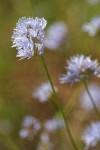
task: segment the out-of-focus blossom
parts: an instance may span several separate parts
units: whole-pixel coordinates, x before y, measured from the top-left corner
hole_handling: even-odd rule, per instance
[[[57,22],[53,24],[48,28],[47,32],[47,36],[45,37],[44,42],[45,47],[49,48],[47,49],[56,50],[58,47],[59,49],[59,47],[62,43],[67,35],[67,31],[68,33],[67,29],[68,30],[66,25],[62,22]]]
[[[100,86],[99,86],[95,84],[90,84],[88,87],[92,97],[93,97],[93,99],[97,108],[100,109]],[[93,109],[93,105],[91,101],[89,96],[86,91],[84,91],[81,96],[81,106],[85,109],[89,111]]]
[[[47,120],[44,125],[45,129],[49,132],[51,132],[55,131],[60,128],[65,128],[65,124],[63,120],[61,119],[54,118],[50,120]]]
[[[93,122],[89,125],[91,126],[89,126],[85,129],[83,134],[81,138],[85,144],[85,150],[87,150],[91,147],[93,147],[97,145],[97,144],[100,140],[100,123],[98,120],[97,122]]]
[[[40,140],[42,143],[46,143],[50,141],[50,138],[48,133],[47,132],[43,132],[40,136]]]
[[[35,92],[33,92],[32,97],[35,98],[39,99],[40,102],[44,102],[48,100],[53,93],[52,90],[51,86],[49,82],[45,82],[47,83],[43,83],[40,87],[37,88]],[[58,90],[56,86],[55,89],[56,93]]]
[[[91,60],[91,57],[87,56],[89,57],[85,57],[84,55],[75,55],[77,56],[73,56],[69,59],[71,60],[67,60],[67,67],[65,67],[67,71],[68,72],[60,77],[60,81],[61,83],[74,82],[78,82],[84,79],[89,79],[95,76],[98,77],[100,77],[100,68],[99,64],[97,60]]]
[[[44,34],[44,30],[46,26],[47,22],[44,18],[40,18],[36,17],[35,19],[31,18],[22,17],[22,19],[21,17],[16,25],[15,29],[14,29],[12,37],[13,45],[12,47],[16,47],[16,48],[18,51],[17,57],[20,57],[21,59],[26,58],[31,58],[34,54],[36,50],[37,50],[37,51],[39,55],[43,54],[43,44]]]
[[[100,3],[100,0],[88,0],[88,3],[93,4],[95,4]]]
[[[23,121],[22,124],[22,128],[19,133],[19,136],[22,138],[27,138],[31,140],[32,139],[33,139],[37,132],[41,129],[41,125],[39,121],[35,118],[32,116],[26,116]]]
[[[54,148],[53,144],[50,139],[49,134],[46,132],[42,132],[44,133],[41,133],[40,137],[40,141],[38,145],[37,150],[42,150],[47,149],[45,150],[50,150]]]
[[[100,17],[97,17],[93,18],[90,22],[83,25],[82,28],[83,31],[88,33],[90,37],[91,36],[95,36],[100,29]]]

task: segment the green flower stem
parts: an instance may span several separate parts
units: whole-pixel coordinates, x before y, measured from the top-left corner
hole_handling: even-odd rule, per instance
[[[64,108],[64,112],[66,115],[67,117],[71,111],[76,104],[77,102],[77,97],[82,89],[83,89],[83,86],[81,84],[79,87],[75,89],[73,94],[69,100],[67,104]]]
[[[83,80],[83,83],[87,92],[87,93],[89,96],[93,106],[95,112],[99,120],[100,120],[100,114],[97,108],[93,98],[88,88],[87,84],[85,80]]]
[[[0,140],[4,141],[3,142],[4,144],[5,142],[5,145],[9,148],[7,149],[14,150],[20,150],[18,147],[12,140],[9,136],[1,132],[0,133]]]
[[[62,107],[62,106],[59,99],[56,94],[53,83],[52,82],[48,69],[43,56],[42,54],[40,57],[46,72],[48,78],[51,85],[52,89],[55,99],[53,100],[52,101],[55,106],[59,109],[63,117],[66,127],[66,129],[68,133],[70,140],[73,146],[74,150],[78,150],[78,149],[75,143],[73,138],[68,124],[68,120],[67,120],[63,110]]]

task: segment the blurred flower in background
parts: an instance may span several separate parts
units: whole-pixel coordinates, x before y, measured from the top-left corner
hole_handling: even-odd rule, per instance
[[[47,150],[50,150],[54,148],[53,143],[51,142],[49,134],[46,132],[42,132],[40,136],[40,141],[36,150],[45,150],[43,149]]]
[[[45,82],[47,83],[44,83],[33,92],[32,96],[33,98],[37,98],[40,102],[44,102],[48,100],[52,95],[53,94],[51,86],[49,82]],[[56,93],[58,90],[58,89],[56,86],[55,89]]]
[[[94,17],[89,23],[85,23],[82,27],[82,29],[83,31],[88,33],[90,35],[88,36],[92,36],[91,37],[96,35],[100,30],[100,17]]]
[[[32,116],[26,116],[23,121],[22,124],[22,128],[19,132],[20,139],[21,138],[29,138],[27,139],[32,140],[36,134],[41,128],[41,124],[40,123],[37,119]]]
[[[44,129],[45,127],[46,131],[51,132],[53,132],[60,128],[65,128],[65,124],[63,120],[61,119],[53,118],[51,119],[46,121],[44,125]]]
[[[89,90],[92,96],[94,101],[97,108],[100,109],[100,86],[99,86],[95,84],[92,84],[88,85]],[[83,93],[81,95],[80,99],[81,105],[84,109],[89,111],[92,110],[93,110],[93,105],[88,94],[87,95],[87,91],[83,91]]]
[[[97,144],[100,140],[100,123],[98,120],[97,122],[93,122],[89,125],[91,126],[89,126],[85,129],[81,138],[85,144],[85,150],[87,150],[91,147],[93,147],[97,145]]]
[[[37,49],[40,56],[43,52],[43,44],[44,34],[44,30],[46,26],[47,22],[44,18],[41,18],[35,17],[35,19],[31,18],[22,17],[22,19],[21,17],[16,25],[16,28],[14,29],[12,37],[13,45],[12,47],[16,47],[17,51],[18,49],[18,53],[17,57],[21,57],[21,59],[26,58],[31,58],[34,54],[36,49]]]
[[[53,24],[48,28],[47,33],[44,39],[44,46],[49,49],[53,50],[57,50],[64,41],[66,39],[68,30],[66,24],[63,22],[57,22]]]

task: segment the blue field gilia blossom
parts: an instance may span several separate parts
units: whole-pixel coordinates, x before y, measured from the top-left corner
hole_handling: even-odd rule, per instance
[[[44,18],[40,18],[36,17],[34,18],[36,19],[23,17],[21,18],[20,18],[14,29],[13,34],[11,38],[13,43],[13,46],[11,47],[16,47],[16,48],[18,51],[17,57],[20,57],[21,59],[26,58],[32,58],[30,57],[34,56],[35,51],[37,50],[38,54],[41,55],[43,54],[43,44],[44,34],[45,34],[44,30],[46,26],[47,22]]]
[[[96,146],[99,141],[100,143],[100,123],[98,120],[97,122],[93,122],[90,124],[91,125],[87,127],[84,131],[83,135],[81,137],[82,140],[85,144],[85,150],[87,150],[91,147],[92,147]]]
[[[78,55],[70,57],[70,60],[67,60],[67,66],[65,68],[67,71],[67,73],[60,76],[62,77],[59,78],[61,83],[74,82],[78,82],[84,79],[89,79],[95,76],[98,77],[100,77],[100,66],[97,60],[91,60],[91,57],[89,56],[87,57],[83,55]]]

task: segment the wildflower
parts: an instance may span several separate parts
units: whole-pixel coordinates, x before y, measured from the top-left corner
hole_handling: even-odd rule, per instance
[[[46,121],[45,126],[44,124],[45,129],[49,132],[52,132],[58,129],[59,128],[65,128],[65,126],[64,121],[59,119],[53,118],[50,120]]]
[[[67,73],[62,75],[60,78],[60,82],[62,83],[73,82],[78,82],[84,79],[89,79],[95,76],[100,77],[100,68],[99,64],[97,60],[91,60],[91,57],[86,57],[83,55],[75,55],[77,56],[73,56],[70,58],[71,59],[67,61],[67,65],[68,63],[67,67],[65,67],[67,71]]]
[[[36,48],[37,50],[39,55],[43,54],[43,44],[44,34],[44,30],[46,26],[47,22],[44,18],[36,18],[38,17],[34,18],[36,19],[23,17],[21,18],[20,18],[13,32],[12,38],[11,38],[13,42],[13,46],[11,47],[16,47],[16,48],[18,51],[17,57],[20,57],[22,59],[26,58],[30,58],[34,55]]]
[[[65,38],[67,33],[67,26],[62,22],[58,22],[53,24],[48,28],[47,33],[47,35],[44,39],[44,43],[45,47],[49,48],[50,49],[54,50],[58,48],[59,48],[59,47]]]
[[[51,86],[49,82],[45,82],[47,83],[44,83],[38,88],[36,90],[32,95],[33,98],[38,98],[40,102],[44,102],[48,100],[53,93],[52,90]],[[57,87],[55,87],[56,93],[58,91]]]
[[[95,84],[90,84],[88,87],[92,97],[93,97],[95,104],[98,109],[100,109],[100,86],[99,86]],[[86,91],[84,91],[81,96],[81,106],[85,109],[89,111],[93,109],[93,105],[91,101],[89,96]]]
[[[85,24],[82,26],[82,30],[85,32],[88,32],[89,36],[95,36],[100,29],[100,17],[94,17],[90,22]]]
[[[85,149],[87,150],[91,147],[89,146],[93,147],[97,145],[97,144],[100,140],[100,123],[98,120],[97,122],[93,122],[90,124],[91,125],[87,127],[84,132],[81,138],[82,140],[85,144]]]
[[[41,126],[38,120],[32,116],[26,116],[23,121],[22,124],[22,128],[19,133],[20,137],[22,138],[26,138],[30,139],[34,138],[34,137],[36,134],[41,128]]]

